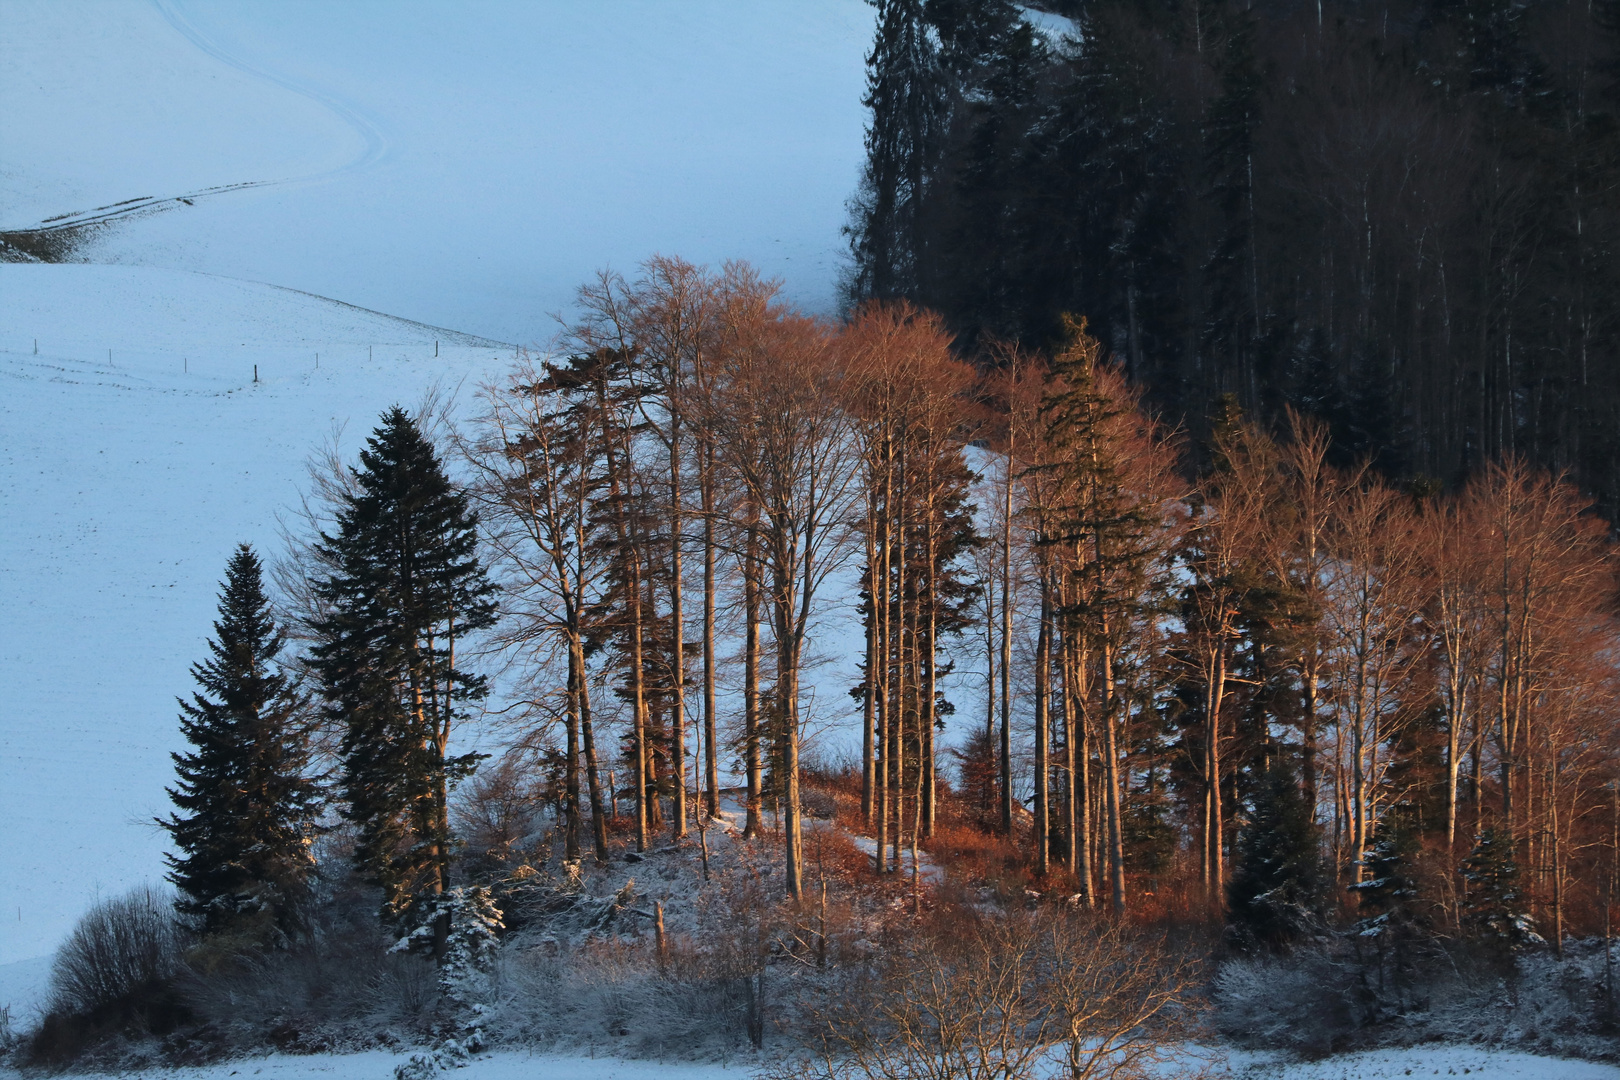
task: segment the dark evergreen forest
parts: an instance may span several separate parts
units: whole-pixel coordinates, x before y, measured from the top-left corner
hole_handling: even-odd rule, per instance
[[[1327,421],[1341,463],[1370,456],[1387,475],[1448,487],[1486,461],[1511,452],[1572,476],[1613,520],[1620,501],[1620,4],[1611,0],[1053,0],[1041,6],[1071,19],[1071,34],[1040,33],[1006,0],[877,0],[879,30],[868,63],[868,165],[851,207],[848,302],[902,297],[941,312],[969,355],[996,339],[1045,349],[1061,336],[1061,314],[1083,316],[1162,415],[1202,439],[1218,395],[1232,392],[1252,415],[1275,418],[1289,405]]]

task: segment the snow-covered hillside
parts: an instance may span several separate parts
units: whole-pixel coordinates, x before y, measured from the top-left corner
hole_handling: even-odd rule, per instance
[[[550,335],[549,314],[567,305],[574,287],[603,264],[626,269],[656,251],[705,262],[744,257],[785,280],[794,299],[821,310],[831,306],[845,212],[861,160],[863,61],[874,17],[862,0],[763,5],[737,0],[441,4],[356,0],[342,4],[248,5],[192,0],[117,3],[10,0],[0,6],[0,230],[28,228],[53,217],[140,198],[164,199],[165,210],[104,231],[81,255],[94,261],[189,269],[279,284],[526,344]]]

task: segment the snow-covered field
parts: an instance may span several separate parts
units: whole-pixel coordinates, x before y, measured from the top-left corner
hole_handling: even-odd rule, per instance
[[[817,0],[813,4],[654,0],[488,0],[475,4],[356,0],[335,4],[242,4],[219,0],[5,0],[0,9],[0,229],[26,228],[51,217],[144,197],[170,199],[225,185],[261,184],[198,198],[107,231],[85,254],[94,261],[184,268],[297,288],[395,314],[526,344],[545,338],[576,285],[604,264],[625,270],[655,251],[707,262],[743,257],[785,280],[795,299],[822,310],[832,303],[844,213],[861,161],[863,62],[874,15],[861,0]]]
[[[1236,1054],[1223,1058],[1200,1051],[1164,1064],[1156,1072],[1163,1077],[1204,1075],[1242,1080],[1391,1080],[1408,1077],[1468,1077],[1472,1080],[1616,1080],[1620,1068],[1596,1063],[1470,1048],[1439,1047],[1404,1051],[1380,1051],[1343,1055],[1312,1062],[1278,1062],[1261,1055]],[[758,1074],[759,1064],[751,1060],[705,1064],[633,1061],[503,1051],[480,1056],[452,1075],[469,1080],[738,1080]],[[229,1077],[259,1077],[265,1080],[388,1080],[408,1056],[380,1050],[354,1054],[295,1057],[281,1055],[235,1060],[210,1066],[85,1075],[89,1076],[160,1077],[164,1080],[224,1080]]]
[[[297,504],[305,460],[336,426],[345,426],[351,454],[380,411],[396,401],[412,407],[431,384],[465,392],[510,361],[511,347],[369,313],[294,292],[181,272],[132,267],[0,265],[0,610],[0,669],[9,688],[0,712],[5,732],[0,812],[12,838],[0,879],[0,965],[48,953],[97,894],[112,894],[161,875],[162,835],[149,824],[164,809],[170,750],[179,749],[174,697],[189,690],[188,665],[199,658],[212,618],[224,560],[239,540],[275,553],[278,510]]]

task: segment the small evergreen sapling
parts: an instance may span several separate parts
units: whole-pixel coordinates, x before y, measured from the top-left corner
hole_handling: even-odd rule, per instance
[[[1377,974],[1376,994],[1380,997],[1392,993],[1394,997],[1384,1001],[1400,1013],[1414,1004],[1409,992],[1417,983],[1432,941],[1430,921],[1424,910],[1421,889],[1415,873],[1420,841],[1404,807],[1391,808],[1377,824],[1370,846],[1359,861],[1366,878],[1347,886],[1358,898],[1363,917],[1353,928],[1357,940],[1372,945],[1372,962]]]
[[[489,1020],[494,988],[493,968],[504,923],[491,891],[485,887],[460,887],[424,902],[421,926],[395,943],[392,951],[403,952],[432,946],[433,928],[442,922],[449,927],[437,978],[449,1030],[431,1051],[416,1054],[395,1069],[396,1080],[424,1080],[444,1069],[466,1065],[470,1056],[486,1048],[485,1024]]]
[[[1463,923],[1483,940],[1511,948],[1544,943],[1544,939],[1536,932],[1534,920],[1525,907],[1519,891],[1519,870],[1513,856],[1511,835],[1489,828],[1482,831],[1472,851],[1458,869],[1466,885],[1463,913]]]
[[[1271,763],[1254,798],[1249,823],[1239,834],[1235,869],[1229,893],[1232,927],[1235,938],[1276,946],[1289,944],[1319,924],[1323,883],[1317,827],[1310,808],[1291,769],[1281,761]]]
[[[1413,863],[1418,850],[1417,836],[1400,812],[1392,811],[1376,827],[1372,845],[1362,856],[1360,863],[1367,875],[1365,879],[1348,885],[1348,889],[1358,895],[1360,909],[1367,914],[1357,925],[1356,932],[1363,937],[1403,936],[1422,925],[1423,921],[1415,906],[1419,896],[1419,886],[1413,875]]]
[[[292,931],[312,861],[310,845],[320,805],[319,785],[307,775],[310,759],[307,699],[277,661],[286,635],[273,619],[263,587],[261,564],[251,548],[243,543],[229,561],[208,659],[193,666],[192,674],[200,688],[189,702],[181,699],[181,729],[193,750],[173,755],[179,782],[168,791],[178,811],[158,821],[169,833],[177,852],[168,854],[169,880],[181,890],[177,907],[207,933],[243,934],[262,939]]]

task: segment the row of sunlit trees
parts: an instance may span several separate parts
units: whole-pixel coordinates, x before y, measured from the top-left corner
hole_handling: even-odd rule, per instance
[[[1126,913],[1146,894],[1178,881],[1217,913],[1226,895],[1236,841],[1268,776],[1285,769],[1314,812],[1322,850],[1342,882],[1356,880],[1379,821],[1398,811],[1455,864],[1487,826],[1510,837],[1534,905],[1554,923],[1591,916],[1613,885],[1617,716],[1620,712],[1612,546],[1571,486],[1510,459],[1487,467],[1456,493],[1393,486],[1370,468],[1333,469],[1323,427],[1302,416],[1269,433],[1224,404],[1207,445],[1191,447],[1152,417],[1079,320],[1052,357],[996,347],[976,367],[961,360],[938,318],[902,305],[866,307],[842,325],[797,314],[745,264],[712,273],[674,259],[653,259],[635,281],[605,274],[586,288],[558,359],[527,363],[486,391],[484,416],[461,437],[484,527],[506,581],[501,643],[527,675],[526,715],[558,733],[559,798],[568,857],[607,856],[608,828],[623,792],[642,848],[663,828],[680,838],[718,812],[723,776],[741,773],[749,834],[779,808],[790,895],[802,894],[801,743],[817,619],[830,603],[857,606],[865,631],[859,686],[861,810],[880,872],[895,873],[933,834],[942,812],[964,812],[1019,845],[1037,876],[1069,878],[1084,902]],[[941,769],[950,745],[962,763],[957,785]]]

